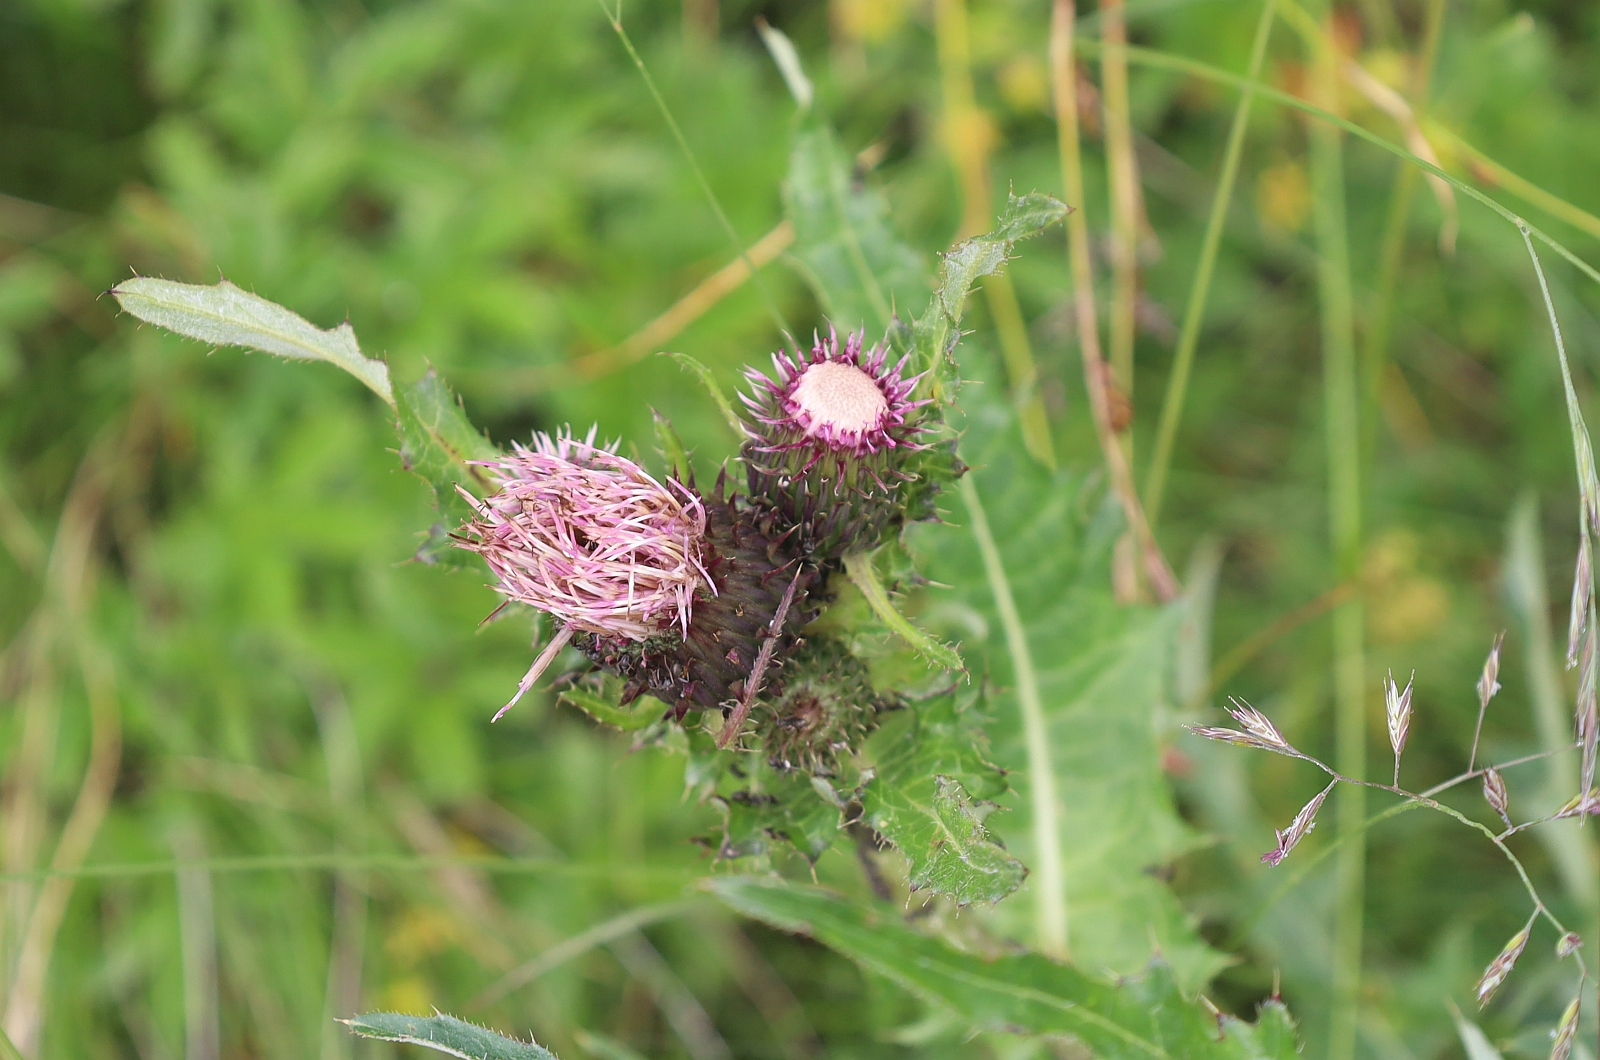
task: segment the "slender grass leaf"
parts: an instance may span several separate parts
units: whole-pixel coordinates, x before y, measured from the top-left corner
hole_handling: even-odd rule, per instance
[[[124,310],[137,318],[185,336],[218,345],[242,347],[297,360],[319,360],[334,364],[356,377],[391,405],[395,403],[386,363],[365,357],[361,352],[352,327],[346,322],[331,330],[321,330],[287,308],[240,289],[227,280],[209,286],[188,284],[147,277],[136,277],[114,286],[110,292]]]
[[[615,1039],[577,1029],[574,1033],[574,1038],[584,1050],[599,1060],[647,1060],[643,1055]]]
[[[734,408],[716,381],[710,369],[692,356],[679,352],[668,352],[664,354],[675,360],[681,365],[693,371],[720,411],[725,421],[738,437],[742,439],[746,436],[746,430]]]
[[[692,473],[692,467],[684,444],[669,420],[658,411],[652,409],[654,428],[666,465],[667,475],[687,483]]]
[[[870,556],[865,553],[852,553],[843,558],[846,572],[851,582],[857,586],[876,615],[891,629],[931,664],[950,670],[964,671],[965,667],[960,656],[954,649],[923,632],[897,611],[877,575]]]
[[[978,691],[947,693],[893,715],[868,742],[867,751],[875,773],[860,794],[864,821],[905,855],[909,863],[911,887],[948,897],[960,905],[998,902],[1020,886],[1028,870],[992,837],[984,821],[996,807],[992,800],[1007,791],[1003,774],[983,757],[984,741]]]
[[[786,34],[767,23],[765,19],[757,17],[756,26],[762,40],[796,102],[801,113],[808,112],[813,102],[815,93],[813,84],[805,73],[797,51],[793,43]]]
[[[356,1034],[363,1037],[416,1045],[467,1060],[556,1060],[555,1054],[532,1042],[522,1042],[447,1015],[437,1014],[428,1018],[392,1013],[370,1013],[342,1021]]]
[[[1297,1055],[1292,1022],[1281,1003],[1274,1001],[1262,1006],[1260,1023],[1252,1025],[1183,998],[1170,968],[1156,960],[1136,978],[1118,981],[1095,976],[1036,954],[985,957],[964,952],[906,927],[893,909],[861,907],[818,888],[797,886],[769,878],[732,877],[708,881],[706,887],[738,912],[781,929],[811,937],[928,1000],[947,1007],[976,1028],[1036,1035],[1072,1035],[1105,1060],[1287,1060]]]

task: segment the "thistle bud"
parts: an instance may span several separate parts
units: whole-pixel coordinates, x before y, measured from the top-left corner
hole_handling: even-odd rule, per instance
[[[856,748],[875,723],[878,711],[890,707],[873,690],[866,665],[841,643],[830,638],[809,639],[794,658],[794,670],[798,675],[772,703],[774,721],[766,730],[766,749],[769,762],[778,771],[801,769],[813,776],[834,777],[840,761]]]
[[[774,354],[772,379],[754,369],[747,373],[753,394],[741,396],[754,423],[742,454],[747,467],[751,504],[775,512],[781,525],[799,528],[799,548],[827,563],[847,548],[870,548],[904,516],[907,499],[919,477],[916,456],[929,448],[916,440],[924,433],[919,410],[928,402],[909,399],[919,377],[903,378],[905,359],[890,367],[885,345],[864,349],[861,331],[847,337],[842,350],[832,330],[827,340],[816,338],[810,353]]]
[[[797,632],[816,614],[804,604],[817,570],[795,556],[790,547],[793,529],[780,529],[771,513],[741,506],[728,494],[720,476],[714,493],[705,500],[706,523],[700,562],[706,578],[685,628],[674,627],[642,641],[606,632],[581,631],[572,643],[598,664],[626,679],[622,699],[625,704],[645,692],[674,705],[676,718],[692,711],[731,708],[744,693],[766,640],[777,637],[761,691],[769,697],[781,695],[783,662],[794,650]],[[791,583],[796,588],[782,624],[774,621]]]

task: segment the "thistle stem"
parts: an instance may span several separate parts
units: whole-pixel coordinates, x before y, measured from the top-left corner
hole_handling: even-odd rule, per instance
[[[960,488],[1005,635],[1013,668],[1028,757],[1028,783],[1033,832],[1036,881],[1036,928],[1041,951],[1063,960],[1069,959],[1069,911],[1050,740],[1029,642],[975,484],[970,474],[960,479]]]

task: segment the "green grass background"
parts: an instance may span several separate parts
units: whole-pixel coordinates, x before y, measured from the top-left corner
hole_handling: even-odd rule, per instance
[[[224,276],[329,327],[345,318],[402,381],[437,366],[497,443],[571,422],[651,453],[651,408],[668,415],[709,473],[734,440],[697,383],[665,357],[581,379],[561,365],[619,343],[732,258],[734,252],[599,7],[576,0],[3,0],[0,19],[0,753],[4,755],[0,980],[21,1020],[37,1014],[41,1057],[378,1057],[387,1046],[351,1043],[330,1018],[372,1008],[453,1011],[583,1057],[583,1029],[657,1056],[799,1057],[1025,1055],[1041,1046],[947,1026],[899,990],[815,946],[738,922],[707,903],[574,961],[488,1006],[470,1002],[505,970],[623,910],[676,896],[711,864],[692,838],[715,826],[716,811],[683,797],[682,760],[645,750],[538,695],[488,726],[528,661],[525,617],[476,628],[495,603],[481,576],[402,563],[430,518],[424,486],[396,468],[391,431],[370,393],[335,371],[222,352],[138,328],[99,293],[131,271],[202,283]],[[1530,632],[1531,615],[1563,629],[1576,517],[1571,448],[1548,326],[1517,231],[1464,198],[1456,253],[1438,251],[1439,207],[1419,189],[1394,298],[1393,363],[1364,412],[1371,441],[1363,557],[1373,769],[1387,772],[1378,678],[1416,671],[1418,712],[1405,771],[1420,784],[1463,769],[1478,704],[1471,688],[1494,633],[1511,631],[1483,742],[1494,760],[1537,750],[1535,675],[1558,661]],[[1160,535],[1175,565],[1222,550],[1211,642],[1219,655],[1335,585],[1327,527],[1317,298],[1303,117],[1258,100],[1225,233]],[[777,224],[794,107],[752,26],[761,15],[793,37],[843,140],[927,260],[954,238],[964,202],[940,129],[940,76],[929,5],[908,0],[748,3],[629,3],[622,15],[736,230],[750,244]],[[1237,956],[1210,993],[1240,1013],[1270,992],[1276,971],[1319,1056],[1331,958],[1332,875],[1316,871],[1280,901],[1255,857],[1319,785],[1303,767],[1161,734],[1186,816],[1215,841],[1161,867],[1213,944]],[[1438,817],[1408,813],[1371,836],[1359,1056],[1459,1057],[1449,1010],[1526,915],[1519,884],[1490,846]],[[1578,207],[1600,213],[1600,9],[1583,1],[1453,0],[1447,8],[1429,115],[1499,162]],[[1148,452],[1235,95],[1194,78],[1135,68],[1131,103],[1149,216],[1134,393],[1136,455]],[[979,104],[992,122],[994,189],[1061,191],[1044,53],[1049,6],[1037,0],[971,0],[972,62]],[[1027,244],[1012,270],[1063,461],[1086,472],[1098,465],[1073,334],[1065,240],[1059,230]],[[1331,648],[1324,618],[1280,635],[1227,683],[1317,752],[1332,746]],[[1134,42],[1242,71],[1259,6],[1240,0],[1130,2]],[[732,386],[782,341],[753,285],[743,285],[672,340]],[[1345,171],[1358,339],[1370,324],[1395,158],[1351,141]],[[1511,1056],[1539,1056],[1571,985],[1541,935],[1483,1025]],[[1424,4],[1370,0],[1341,11],[1356,59],[1390,78],[1415,59]],[[1600,347],[1600,289],[1547,261],[1584,400]],[[1554,906],[1595,933],[1581,884],[1532,836],[1518,848]],[[1595,261],[1597,238],[1518,202],[1458,154],[1442,160]],[[763,279],[797,330],[823,324],[801,277],[779,261]],[[1108,228],[1102,145],[1091,120],[1085,140],[1088,225],[1101,250]],[[348,856],[342,868],[230,866],[174,873],[169,862],[260,855]],[[1280,23],[1263,79],[1298,92],[1305,52]],[[89,776],[105,784],[110,808],[93,835],[61,838]],[[158,863],[46,884],[36,874],[79,842],[87,864]],[[1536,555],[1507,553],[1517,505],[1531,512]],[[1346,115],[1394,140],[1396,125],[1353,93]],[[1544,779],[1536,767],[1511,776],[1513,805],[1534,806]],[[28,949],[42,894],[61,902],[58,928]],[[480,874],[469,860],[496,854],[532,859],[517,873]],[[829,879],[858,880],[853,851],[835,851],[818,868]],[[996,345],[981,299],[968,319],[974,351]],[[1507,578],[1547,593],[1543,611],[1516,606]],[[92,721],[121,745],[94,769]]]

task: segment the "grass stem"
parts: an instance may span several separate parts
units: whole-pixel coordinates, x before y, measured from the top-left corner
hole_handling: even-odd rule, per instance
[[[1040,951],[1064,960],[1069,958],[1069,915],[1054,772],[1049,737],[1030,647],[1006,574],[973,478],[969,473],[960,480],[961,493],[1001,621],[1013,667],[1028,756],[1028,786],[1033,829],[1036,914],[1036,928]]]
[[[1336,128],[1317,122],[1309,130],[1313,225],[1318,253],[1317,284],[1319,292],[1328,477],[1329,531],[1338,581],[1355,581],[1360,574],[1362,523],[1360,480],[1361,434],[1347,235],[1341,135]],[[1363,926],[1365,867],[1365,793],[1359,784],[1347,784],[1338,794],[1336,819],[1339,836],[1347,838],[1337,860],[1332,997],[1328,1055],[1331,1060],[1351,1060],[1356,1051]],[[1357,782],[1366,777],[1364,610],[1360,596],[1353,596],[1333,612],[1335,759],[1340,774]],[[1311,66],[1311,90],[1316,101],[1330,110],[1338,105],[1338,54],[1327,46],[1315,48]]]
[[[1108,345],[1111,371],[1118,388],[1132,401],[1134,390],[1134,347],[1137,319],[1138,280],[1137,259],[1141,208],[1139,178],[1133,149],[1126,50],[1127,35],[1123,0],[1100,0],[1100,33],[1103,44],[1100,65],[1107,174],[1111,205],[1110,252],[1112,279]],[[1131,442],[1131,433],[1124,432],[1124,439]]]
[[[992,220],[992,187],[988,155],[992,138],[990,122],[976,104],[971,68],[966,0],[938,0],[935,10],[935,28],[944,110],[944,136],[962,187],[964,205],[958,240],[987,232]],[[1047,413],[1037,387],[1037,370],[1026,327],[1010,277],[1002,271],[986,277],[983,290],[993,320],[1021,424],[1025,448],[1034,459],[1053,471],[1057,464]]]
[[[1161,411],[1157,437],[1145,481],[1144,506],[1152,527],[1158,526],[1164,486],[1182,413],[1213,271],[1237,173],[1254,94],[1248,87],[1240,93],[1231,125],[1218,182],[1213,197],[1196,272],[1189,295],[1174,361]],[[1277,0],[1265,0],[1253,39],[1247,77],[1252,82],[1259,79],[1271,30]]]
[[[720,225],[739,253],[770,315],[781,332],[787,334],[792,330],[757,268],[743,242],[727,215],[672,112],[622,24],[620,0],[614,12],[603,0],[598,0],[610,26],[616,34],[630,59],[638,71],[678,146],[682,152]]]
[[[1166,601],[1177,596],[1177,582],[1155,542],[1136,491],[1128,458],[1118,441],[1111,418],[1108,371],[1101,353],[1094,299],[1092,266],[1084,204],[1073,37],[1076,16],[1072,0],[1054,0],[1050,40],[1050,63],[1064,193],[1068,203],[1078,207],[1066,219],[1073,286],[1075,317],[1088,397],[1096,434],[1113,488],[1143,560],[1142,567],[1158,599]]]

